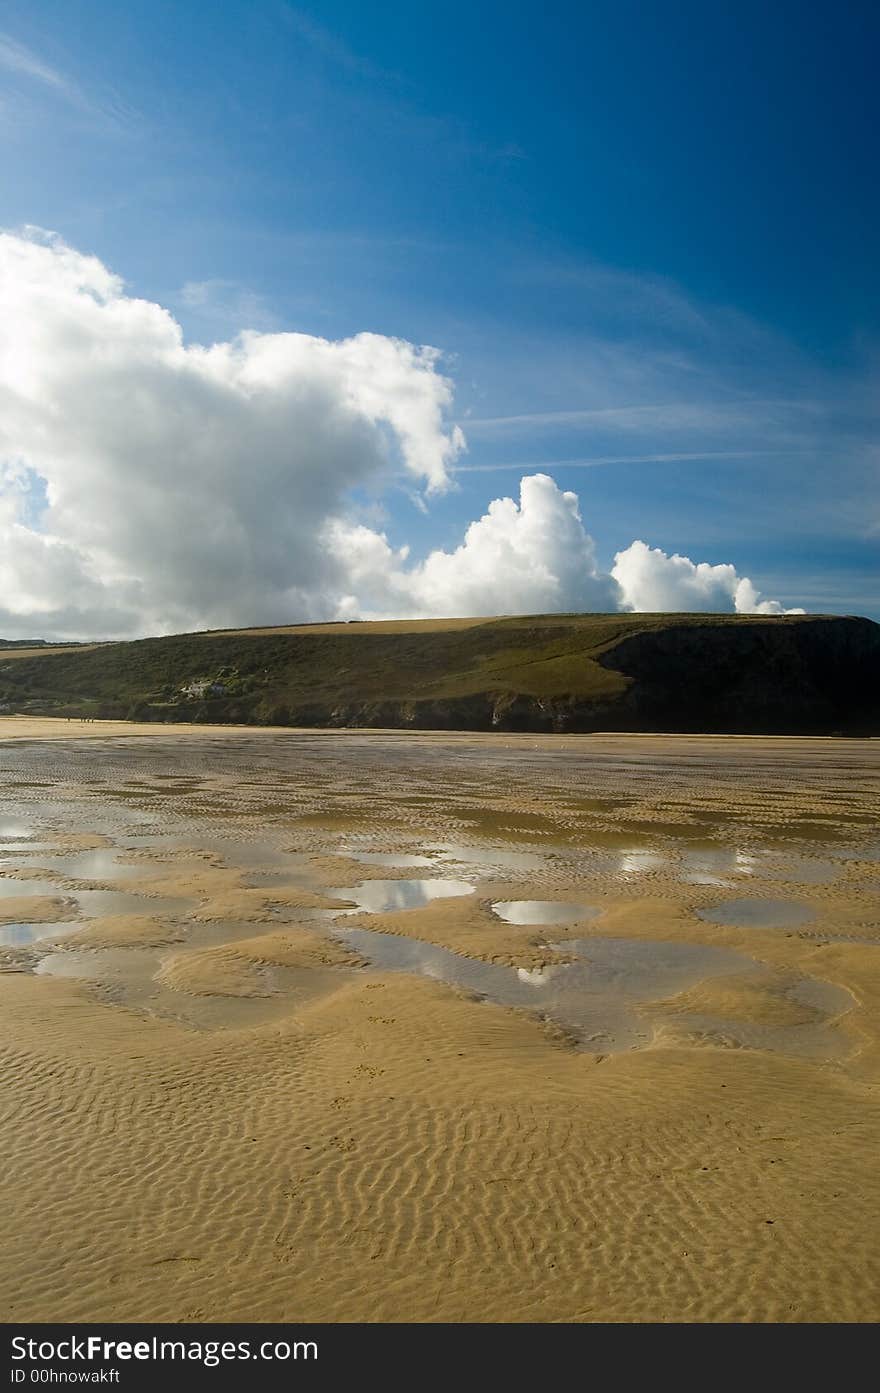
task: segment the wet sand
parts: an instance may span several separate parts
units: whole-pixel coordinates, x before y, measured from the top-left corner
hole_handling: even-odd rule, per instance
[[[868,1321],[880,1316],[876,1279],[880,1046],[880,765],[878,741],[638,736],[541,737],[261,730],[0,718],[0,1140],[9,1202],[0,1262],[2,1320]]]

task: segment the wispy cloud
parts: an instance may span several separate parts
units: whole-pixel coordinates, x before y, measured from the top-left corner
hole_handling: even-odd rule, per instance
[[[476,430],[489,432],[529,430],[597,424],[614,429],[651,429],[661,426],[715,428],[722,424],[753,422],[756,416],[778,411],[821,414],[823,408],[816,403],[800,400],[750,398],[740,402],[694,403],[679,401],[584,409],[559,410],[467,419],[465,423],[469,432]]]
[[[27,48],[5,33],[0,32],[0,66],[8,71],[32,78],[49,86],[73,99],[80,100],[81,94],[74,83]]]
[[[384,68],[354,50],[337,35],[291,4],[283,3],[279,11],[282,23],[329,69],[337,69],[344,77],[348,86],[357,85],[361,90],[354,96],[351,91],[337,92],[337,100],[355,101],[363,110],[365,101],[372,112],[382,112],[396,122],[405,122],[414,139],[444,149],[447,155],[462,160],[504,165],[529,159],[528,154],[516,140],[507,140],[496,144],[475,138],[469,126],[445,114],[424,111],[414,83],[408,74]],[[352,78],[366,78],[365,84],[352,84]]]
[[[283,3],[280,12],[284,23],[315,52],[335,66],[374,79],[400,81],[399,75],[382,69],[353,50],[335,34],[292,5]]]
[[[237,332],[248,329],[268,330],[277,327],[277,317],[269,308],[263,296],[238,281],[220,278],[186,282],[179,292],[179,301],[199,319],[223,329]]]
[[[111,90],[99,96],[93,93],[87,93],[77,81],[48,62],[34,51],[5,32],[0,32],[0,69],[19,77],[36,83],[49,90],[57,97],[108,127],[119,129],[130,126],[138,114]]]
[[[693,462],[715,460],[738,460],[785,456],[809,452],[771,449],[743,449],[739,450],[716,450],[689,452],[651,453],[631,455],[609,455],[569,459],[552,459],[469,465],[456,465],[455,474],[533,470],[589,468],[614,465]]]

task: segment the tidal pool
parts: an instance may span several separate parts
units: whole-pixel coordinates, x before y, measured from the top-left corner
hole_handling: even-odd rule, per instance
[[[806,923],[815,918],[815,913],[811,908],[796,901],[759,898],[744,898],[728,901],[714,907],[697,911],[698,916],[704,920],[726,926],[747,927],[791,927]]]
[[[754,876],[756,869],[756,856],[736,847],[713,846],[685,847],[680,856],[681,878],[685,883],[724,886],[729,876]]]
[[[436,845],[437,859],[443,862],[475,867],[480,869],[493,870],[497,869],[527,872],[542,869],[546,864],[547,856],[553,854],[554,848],[550,846],[540,853],[532,851],[504,849],[491,846],[476,846],[458,842],[445,842]]]
[[[36,975],[74,979],[84,983],[103,1000],[158,1016],[171,1018],[198,1029],[246,1028],[290,1017],[291,1010],[328,993],[355,969],[345,967],[320,967],[297,969],[255,964],[252,975],[258,991],[256,995],[238,996],[214,990],[196,994],[170,989],[155,979],[168,948],[78,949],[72,945],[46,954],[35,967]],[[186,944],[174,945],[174,952],[187,952]]]
[[[359,863],[397,869],[405,869],[428,868],[436,863],[429,857],[421,854],[398,852],[400,853],[384,853],[362,852],[343,848],[342,854]]]
[[[113,880],[137,877],[143,878],[150,868],[140,864],[127,864],[118,859],[125,852],[119,847],[109,847],[69,853],[40,854],[38,869],[55,871],[70,879],[91,880]]]
[[[77,920],[45,923],[16,923],[0,925],[0,946],[26,946],[48,937],[64,934],[82,926]]]
[[[549,962],[535,968],[509,967],[469,958],[423,941],[344,925],[344,920],[335,920],[333,934],[375,967],[430,977],[461,988],[488,1002],[529,1010],[572,1033],[581,1048],[607,1054],[645,1047],[655,1038],[651,1004],[664,1002],[708,979],[729,975],[746,976],[761,971],[758,963],[738,951],[703,945],[610,938],[579,939],[565,944],[547,944],[548,950],[567,954],[574,960]],[[853,997],[845,990],[825,981],[793,975],[777,989],[816,1013],[816,1018],[798,1025],[770,1026],[686,1011],[676,1018],[686,1032],[716,1044],[769,1050],[816,1059],[845,1055],[847,1043],[835,1029],[835,1019],[853,1007]],[[664,1025],[670,1017],[662,1012],[657,1022]]]
[[[354,887],[339,887],[327,890],[328,897],[341,900],[353,901],[357,912],[380,913],[421,907],[434,899],[471,895],[476,887],[469,882],[453,879],[436,878],[430,879],[375,880],[362,882]]]
[[[491,907],[494,914],[505,922],[516,925],[547,925],[572,923],[594,918],[600,912],[597,908],[587,905],[557,901],[521,900],[494,902]]]
[[[37,878],[21,878],[0,875],[0,900],[21,897],[45,897],[64,901],[72,917],[87,919],[108,915],[137,914],[176,916],[191,910],[197,901],[189,897],[154,897],[116,889],[70,889],[64,884],[57,881]],[[14,941],[4,936],[4,930],[11,927],[0,925],[0,943]],[[58,926],[55,922],[44,926],[47,932],[53,932]],[[41,926],[34,924],[31,928],[36,929]],[[33,936],[45,937],[45,933]]]
[[[341,918],[334,923],[333,934],[377,968],[427,976],[462,988],[496,1004],[528,1009],[574,1033],[582,1046],[606,1054],[645,1046],[655,1036],[649,1003],[670,998],[706,979],[731,974],[743,975],[758,969],[753,960],[738,951],[703,945],[611,938],[580,939],[564,944],[548,945],[548,950],[573,955],[574,961],[551,962],[537,968],[517,968],[479,961],[419,940],[360,928],[348,928]],[[799,1040],[791,1028],[777,1031],[766,1047],[799,1050]],[[757,1042],[753,1029],[726,1020],[724,1030],[742,1044]],[[828,984],[808,984],[805,990],[824,989]],[[701,1017],[697,1023],[707,1029],[711,1022]],[[830,989],[838,1005],[837,988]],[[846,1006],[853,1004],[846,993]]]

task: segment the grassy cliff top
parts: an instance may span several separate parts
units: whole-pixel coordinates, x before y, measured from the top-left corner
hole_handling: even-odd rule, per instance
[[[678,687],[687,702],[723,682],[730,691],[747,685],[751,701],[761,703],[761,687],[771,683],[777,701],[788,683],[794,704],[803,696],[796,688],[843,680],[847,663],[854,663],[852,682],[861,682],[880,652],[880,625],[853,617],[684,614],[555,614],[538,616],[333,623],[207,631],[125,642],[43,648],[0,648],[0,703],[9,709],[76,714],[144,715],[166,720],[202,718],[327,724],[372,723],[371,712],[381,706],[389,724],[412,722],[432,710],[443,724],[483,722],[483,708],[532,703],[536,720],[549,704],[609,711],[642,703],[649,692],[660,709]]]

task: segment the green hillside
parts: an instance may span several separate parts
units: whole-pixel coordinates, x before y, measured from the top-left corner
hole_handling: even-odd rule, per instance
[[[129,718],[160,721],[222,721],[267,724],[557,730],[624,729],[764,731],[878,730],[877,692],[880,687],[880,626],[866,619],[846,617],[586,614],[467,620],[321,624],[271,629],[231,630],[66,648],[0,648],[0,709],[46,714]]]

